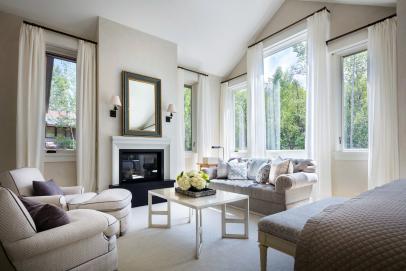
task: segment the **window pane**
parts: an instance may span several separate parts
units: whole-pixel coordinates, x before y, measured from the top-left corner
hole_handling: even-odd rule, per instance
[[[305,150],[306,100],[306,81],[307,79],[306,42],[304,41],[272,54],[264,59],[265,97],[266,131],[266,142],[268,150]]]
[[[192,151],[192,90],[191,86],[185,86],[184,89],[184,113],[185,133],[185,150],[188,151]]]
[[[368,149],[368,118],[367,85],[367,51],[363,51],[343,58],[342,72],[343,76],[343,81],[342,85],[343,91],[343,125],[344,149]]]
[[[246,150],[247,148],[247,89],[239,89],[234,92],[234,117],[235,147],[235,151]]]
[[[49,127],[46,131],[45,145],[46,149],[75,149],[76,147],[75,135],[76,123],[76,63],[71,61],[58,58],[48,57],[46,61],[53,61],[53,67],[47,74],[47,78],[51,83],[50,87],[48,107],[46,110],[46,126]],[[55,127],[56,131],[56,136],[51,137],[52,131],[51,127]]]

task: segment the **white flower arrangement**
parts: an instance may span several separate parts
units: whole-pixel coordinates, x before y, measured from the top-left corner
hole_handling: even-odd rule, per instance
[[[185,191],[191,189],[201,190],[205,188],[206,188],[207,184],[209,181],[209,175],[202,171],[190,171],[186,172],[182,171],[176,178],[177,183],[180,188]]]

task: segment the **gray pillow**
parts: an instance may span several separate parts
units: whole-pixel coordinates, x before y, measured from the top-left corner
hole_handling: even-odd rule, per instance
[[[257,175],[255,181],[258,183],[267,184],[269,181],[269,175],[271,167],[271,163],[265,163],[263,164],[262,164],[257,173]]]
[[[235,160],[234,160],[228,163],[228,176],[227,178],[231,180],[247,180],[247,170],[248,172],[247,166],[247,162],[239,162]]]
[[[253,158],[248,161],[248,179],[252,180],[256,180],[257,175],[259,170],[263,165],[268,163],[269,161],[268,159],[260,158]]]
[[[27,199],[21,196],[20,199],[26,208],[33,220],[35,224],[37,231],[39,232],[47,230],[67,224],[70,222],[67,213],[62,209],[56,206],[50,204],[46,204],[33,200]]]
[[[47,181],[33,181],[33,195],[36,196],[44,196],[59,195],[63,195],[63,192],[57,184],[51,179]]]
[[[228,163],[227,163],[222,160],[218,162],[217,169],[217,178],[220,179],[226,179],[228,175]]]
[[[293,162],[292,164],[291,160],[285,160],[275,159],[272,163],[269,175],[269,183],[275,185],[276,180],[280,175],[285,174],[289,174],[293,173]]]

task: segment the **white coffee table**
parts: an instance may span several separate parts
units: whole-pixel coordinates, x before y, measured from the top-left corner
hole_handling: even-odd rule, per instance
[[[171,228],[171,202],[175,202],[182,205],[189,207],[189,224],[191,221],[191,211],[193,208],[196,212],[196,245],[195,256],[197,260],[200,255],[202,244],[203,229],[202,226],[202,209],[221,205],[222,209],[222,237],[226,238],[249,239],[249,196],[220,190],[217,190],[216,195],[204,197],[196,198],[189,197],[181,194],[176,193],[174,188],[163,188],[165,189],[148,190],[148,208],[149,212],[148,217],[148,224],[150,228]],[[244,217],[242,219],[238,218],[227,218],[226,213],[226,204],[243,200],[245,201]],[[152,196],[160,197],[167,200],[167,211],[156,211],[152,210]],[[244,224],[244,234],[230,234],[226,232],[226,223],[239,223]],[[167,216],[167,224],[152,224],[152,215],[162,215]]]

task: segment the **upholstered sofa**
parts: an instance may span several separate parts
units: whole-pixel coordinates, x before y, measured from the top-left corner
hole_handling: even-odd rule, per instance
[[[67,212],[70,223],[62,226],[39,232],[25,206],[11,190],[0,187],[0,240],[1,244],[0,251],[0,267],[1,271],[14,270],[34,271],[61,270],[117,270],[117,253],[115,229],[117,221],[113,216],[92,210],[75,210]]]
[[[33,181],[45,181],[45,179],[39,170],[35,168],[22,168],[4,172],[0,176],[0,186],[7,188],[14,192],[16,195],[26,197],[45,203],[53,204],[66,210],[83,209],[90,209],[100,211],[111,215],[119,220],[119,228],[117,233],[122,235],[126,232],[128,225],[128,220],[131,208],[131,203],[132,195],[128,190],[122,189],[111,189],[105,190],[98,194],[93,192],[86,192],[85,194],[83,187],[79,186],[67,187],[60,187],[64,195],[40,196],[33,196]]]
[[[249,195],[250,197],[250,211],[267,215],[277,213],[302,204],[308,202],[312,191],[313,184],[317,182],[317,175],[315,172],[315,162],[307,159],[291,159],[293,166],[293,173],[280,175],[275,181],[275,185],[258,183],[255,181],[255,177],[261,165],[265,163],[273,163],[268,159],[250,158],[252,159],[239,159],[247,162],[248,172],[248,179],[242,180],[221,179],[217,178],[217,168],[203,169],[208,173],[211,180],[209,186],[211,188]],[[243,208],[238,202],[232,205]]]

